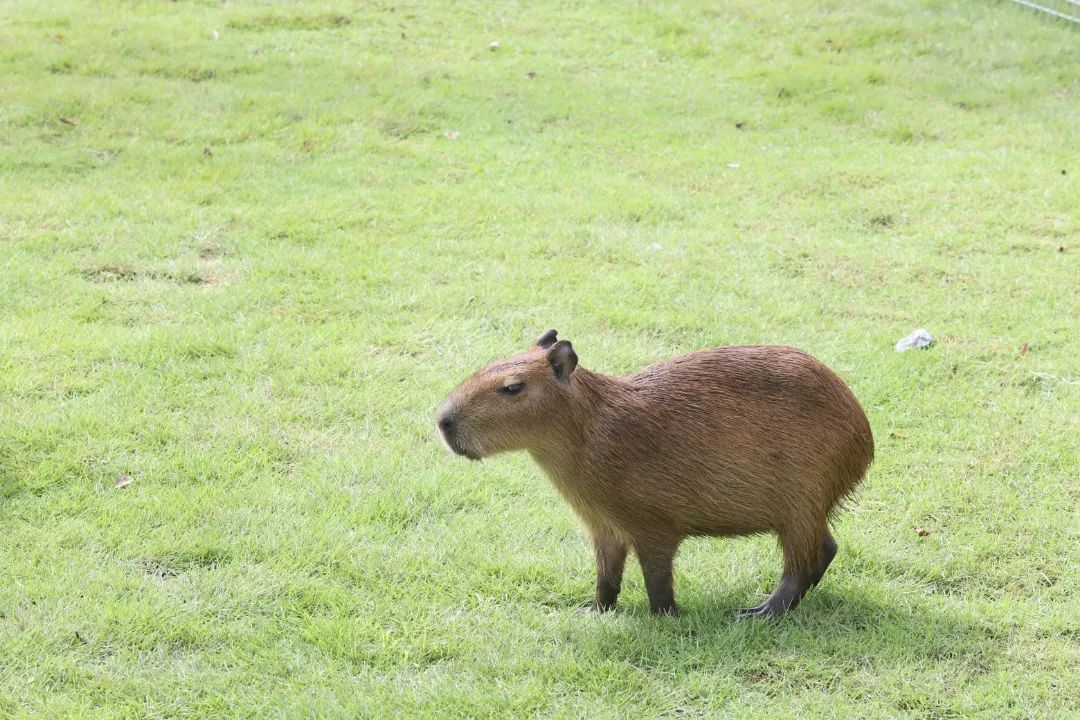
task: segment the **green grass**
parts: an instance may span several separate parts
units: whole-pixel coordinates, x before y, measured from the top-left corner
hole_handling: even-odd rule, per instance
[[[549,3],[10,2],[0,10],[0,718],[538,717],[1071,718],[1080,706],[1078,489],[1080,474],[1080,34],[1008,3],[911,2]],[[649,618],[639,571],[631,565],[619,612],[599,618],[576,613],[593,586],[588,543],[568,510],[523,455],[470,463],[448,457],[433,432],[433,409],[456,382],[487,360],[519,350],[549,326],[573,340],[584,367],[625,373],[672,354],[725,343],[792,343],[838,369],[865,405],[877,436],[878,458],[854,506],[836,524],[841,551],[823,583],[792,616],[775,623],[734,622],[735,609],[757,600],[775,583],[780,557],[770,538],[687,542],[675,570],[680,620]],[[922,325],[939,339],[929,352],[894,353],[893,342]]]

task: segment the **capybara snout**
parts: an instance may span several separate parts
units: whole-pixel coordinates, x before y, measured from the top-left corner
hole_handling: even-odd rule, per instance
[[[732,536],[768,532],[777,535],[785,558],[780,585],[763,603],[743,613],[772,618],[794,607],[821,578],[838,549],[826,523],[841,499],[855,490],[873,459],[873,437],[864,412],[850,390],[830,369],[803,351],[784,346],[740,346],[704,350],[672,358],[628,376],[606,376],[581,368],[573,346],[549,329],[529,349],[483,368],[456,388],[438,410],[437,421],[441,435],[454,453],[476,459],[511,450],[527,450],[592,534],[598,580],[592,607],[599,612],[613,607],[620,590],[624,562],[629,550],[635,553],[643,569],[651,608],[655,613],[675,613],[671,564],[680,541],[689,535]]]

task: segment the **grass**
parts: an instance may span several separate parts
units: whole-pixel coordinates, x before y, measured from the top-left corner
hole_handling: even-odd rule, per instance
[[[695,3],[10,2],[0,9],[0,718],[543,717],[1066,718],[1080,708],[1077,503],[1080,475],[1080,157],[1076,139],[1080,54],[1076,31],[1010,4],[915,0]],[[855,506],[837,522],[840,556],[797,613],[777,623],[734,622],[733,610],[760,598],[777,578],[778,552],[770,538],[687,542],[676,569],[679,620],[650,619],[637,566],[630,570],[619,613],[597,618],[574,612],[593,587],[588,543],[567,509],[523,455],[470,464],[447,457],[433,431],[433,409],[456,382],[487,360],[518,350],[549,326],[573,340],[584,367],[625,373],[672,354],[725,343],[786,342],[808,349],[839,371],[867,407],[879,455]],[[938,337],[932,350],[895,354],[894,341],[922,325]]]

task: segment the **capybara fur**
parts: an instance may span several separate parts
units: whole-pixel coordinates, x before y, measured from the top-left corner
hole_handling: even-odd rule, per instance
[[[738,346],[703,350],[665,360],[629,376],[605,376],[579,367],[573,346],[550,329],[527,351],[486,366],[455,389],[438,410],[438,426],[448,447],[472,460],[511,450],[527,450],[592,534],[597,572],[596,593],[589,607],[599,612],[615,606],[628,550],[634,550],[642,568],[651,610],[657,614],[675,614],[672,567],[678,544],[688,536],[737,536],[768,532],[777,534],[783,555],[783,572],[777,589],[761,604],[740,613],[772,618],[792,609],[821,578],[838,549],[827,525],[832,510],[859,484],[874,456],[873,438],[867,418],[852,392],[829,368],[805,352],[786,346]]]

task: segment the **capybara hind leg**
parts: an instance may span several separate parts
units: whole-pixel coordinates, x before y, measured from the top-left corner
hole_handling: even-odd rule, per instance
[[[627,549],[625,544],[601,533],[593,536],[597,574],[596,591],[594,599],[589,608],[596,612],[604,612],[614,608],[620,591]]]
[[[838,546],[835,540],[827,530],[823,537],[821,551],[816,567],[810,577],[810,587],[817,585],[837,553]]]
[[[675,545],[635,544],[635,550],[642,568],[651,611],[655,615],[677,615],[673,589],[673,562],[675,551]]]
[[[798,605],[809,586],[805,577],[801,579],[794,575],[786,574],[782,577],[778,586],[768,598],[761,605],[751,608],[747,608],[739,611],[739,616],[770,618],[778,617]]]
[[[778,586],[764,603],[755,607],[744,609],[739,612],[740,616],[766,617],[767,618],[778,617],[797,606],[809,588],[819,580],[832,557],[825,553],[826,542],[823,538],[820,544],[815,542],[810,553],[805,552],[805,543],[801,542],[802,534],[794,532],[780,535],[780,541],[784,556],[784,572]],[[835,541],[831,541],[831,553],[835,555]],[[832,539],[826,531],[823,536]]]

